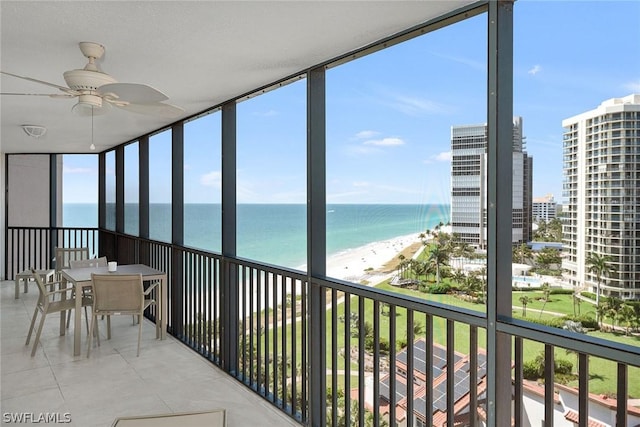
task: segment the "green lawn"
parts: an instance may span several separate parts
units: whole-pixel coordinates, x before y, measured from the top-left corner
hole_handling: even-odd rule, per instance
[[[522,307],[522,303],[519,299],[523,296],[527,296],[532,299],[527,305],[527,311],[531,310],[537,314],[541,310],[552,313],[562,313],[568,315],[574,315],[574,304],[572,295],[562,294],[551,294],[548,302],[544,303],[544,296],[542,291],[512,291],[512,305],[515,307]],[[595,318],[595,310],[593,305],[581,300],[580,304],[575,306],[575,315],[590,315]],[[521,312],[523,310],[517,310]]]
[[[331,337],[333,332],[337,333],[337,369],[343,370],[345,365],[344,349],[358,346],[360,330],[357,337],[349,335],[347,344],[345,340],[345,305],[342,301],[336,308],[337,321],[333,324],[333,310],[327,310],[326,317],[327,344],[326,353],[327,369],[331,369],[333,354]],[[593,374],[589,384],[591,393],[615,395],[616,389],[617,367],[615,363],[607,360],[590,357],[590,370]],[[551,295],[551,299],[544,308],[544,314],[534,310],[541,310],[544,302],[536,300],[528,304],[526,321],[557,316],[549,312],[573,314],[573,300],[571,295]],[[484,312],[484,305],[464,301],[451,295],[432,295],[406,289],[398,289],[385,283],[376,287],[416,297],[477,311]],[[456,322],[454,326],[455,350],[463,353],[469,353],[469,326]],[[405,309],[397,309],[395,319],[396,340],[406,340],[407,322],[407,314]],[[446,319],[434,317],[432,341],[446,346]],[[640,345],[640,338],[592,331],[591,335],[618,342],[636,346]],[[524,362],[532,360],[544,350],[544,344],[531,341],[524,341]],[[522,312],[519,297],[526,294],[534,298],[538,295],[542,298],[542,292],[514,292],[513,299],[514,303],[513,316],[522,319]],[[380,323],[380,339],[389,341],[391,319],[389,313],[379,315]],[[563,348],[555,348],[556,358],[568,360],[575,364],[573,369],[577,369],[576,355],[567,353]],[[367,322],[373,324],[374,303],[370,300],[365,300],[364,309],[364,317]],[[629,381],[628,392],[630,396],[636,398],[640,397],[640,382]],[[270,350],[275,345],[281,353],[281,331],[278,327],[276,343],[271,342],[274,335],[270,334]],[[486,340],[485,329],[478,329],[478,345],[484,349]],[[353,314],[358,312],[358,297],[351,296],[350,310]],[[414,313],[414,324],[425,325],[425,314]],[[640,368],[630,367],[628,378],[640,378]],[[358,361],[355,355],[350,364],[352,376],[358,372]],[[288,351],[291,351],[291,325],[286,325]],[[301,326],[299,321],[296,325],[296,342],[301,343]],[[587,312],[588,303],[583,302],[581,306],[582,314]],[[297,346],[297,360],[301,360],[301,347]],[[414,338],[423,337],[429,339],[423,331]],[[351,320],[351,326],[357,328],[358,323]],[[315,348],[311,342],[311,352]],[[344,379],[338,379],[341,384]]]

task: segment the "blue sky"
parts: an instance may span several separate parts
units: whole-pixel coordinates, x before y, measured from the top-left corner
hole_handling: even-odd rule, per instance
[[[452,125],[484,123],[486,119],[486,16],[483,15],[362,58],[327,71],[327,197],[329,203],[448,203],[450,187],[450,129]],[[562,120],[596,107],[604,100],[640,92],[640,1],[538,1],[518,0],[514,7],[514,114],[522,116],[528,152],[534,159],[534,197],[550,193],[562,202]],[[238,201],[242,203],[304,203],[306,199],[306,82],[303,80],[238,104]],[[220,202],[220,113],[185,125],[185,202]],[[64,171],[64,202],[95,202],[97,198],[96,156],[66,156]],[[150,153],[152,163],[150,197],[152,202],[169,202],[171,176],[167,173],[170,133],[152,137]],[[137,197],[136,182],[127,178],[126,198],[133,201]]]

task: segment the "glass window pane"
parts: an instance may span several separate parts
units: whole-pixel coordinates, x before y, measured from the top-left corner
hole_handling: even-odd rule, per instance
[[[301,80],[240,103],[237,107],[237,192],[238,208],[237,217],[238,225],[237,232],[238,256],[294,268],[303,268],[306,260],[306,80]]]
[[[149,141],[149,235],[151,239],[167,242],[171,242],[172,236],[172,218],[171,211],[172,189],[172,133],[170,129],[158,134],[151,136]]]
[[[63,210],[62,225],[65,227],[98,227],[98,155],[63,155],[63,175],[62,184]]]
[[[218,252],[221,252],[221,112],[217,111],[184,124],[184,245]]]
[[[106,204],[106,213],[105,217],[106,221],[105,227],[110,230],[115,230],[116,224],[116,180],[115,151],[111,150],[105,154],[105,164]]]
[[[487,42],[485,14],[421,36],[328,70],[327,75],[327,275],[359,283],[395,289],[389,282],[392,278],[404,279],[418,298],[428,297],[429,286],[450,286],[448,258],[439,255],[437,265],[432,261],[435,251],[431,231],[437,228],[451,236],[451,128],[458,125],[486,123]],[[476,198],[480,198],[480,185],[476,185]],[[459,305],[454,299],[446,303]],[[408,263],[415,256],[415,262]]]
[[[135,235],[139,235],[139,146],[138,141],[125,146],[124,152],[125,174],[124,172],[125,186],[125,208],[124,206],[125,221],[124,232],[130,234]]]

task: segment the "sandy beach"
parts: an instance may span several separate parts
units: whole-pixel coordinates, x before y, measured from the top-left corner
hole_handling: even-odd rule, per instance
[[[375,242],[356,248],[347,250],[328,257],[327,262],[327,275],[339,279],[346,280],[358,283],[362,281],[373,282],[378,279],[383,280],[389,274],[380,270],[385,264],[394,259],[406,248],[415,243],[420,243],[419,233],[409,235],[401,236],[386,240]]]
[[[382,268],[389,262],[396,259],[403,250],[417,243],[416,247],[417,251],[422,247],[418,232],[410,235],[400,236],[394,238],[376,242],[352,249],[346,250],[328,257],[327,262],[327,276],[360,284],[375,285],[394,275],[396,270],[386,271]],[[241,301],[244,297],[247,306],[241,309],[240,316],[246,315],[246,313],[259,311],[264,303],[264,287],[269,288],[271,293],[266,304],[271,308],[273,304],[273,296],[277,302],[282,301],[282,292],[292,292],[292,285],[296,286],[296,294],[301,295],[300,282],[293,284],[289,282],[283,287],[280,277],[275,278],[268,276],[265,281],[256,281],[252,292],[247,283],[241,290]],[[248,295],[251,291],[254,295],[254,306],[250,307],[250,299]],[[301,266],[299,270],[306,270],[305,266]],[[413,253],[404,255],[411,258]]]

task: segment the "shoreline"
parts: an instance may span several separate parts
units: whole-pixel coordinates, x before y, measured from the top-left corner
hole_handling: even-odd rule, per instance
[[[362,246],[345,250],[327,257],[326,273],[328,277],[359,283],[379,277],[381,282],[387,276],[393,273],[379,271],[381,268],[401,254],[403,250],[416,243],[420,243],[419,233],[413,233],[380,241],[372,242]],[[306,263],[298,268],[306,271]]]

